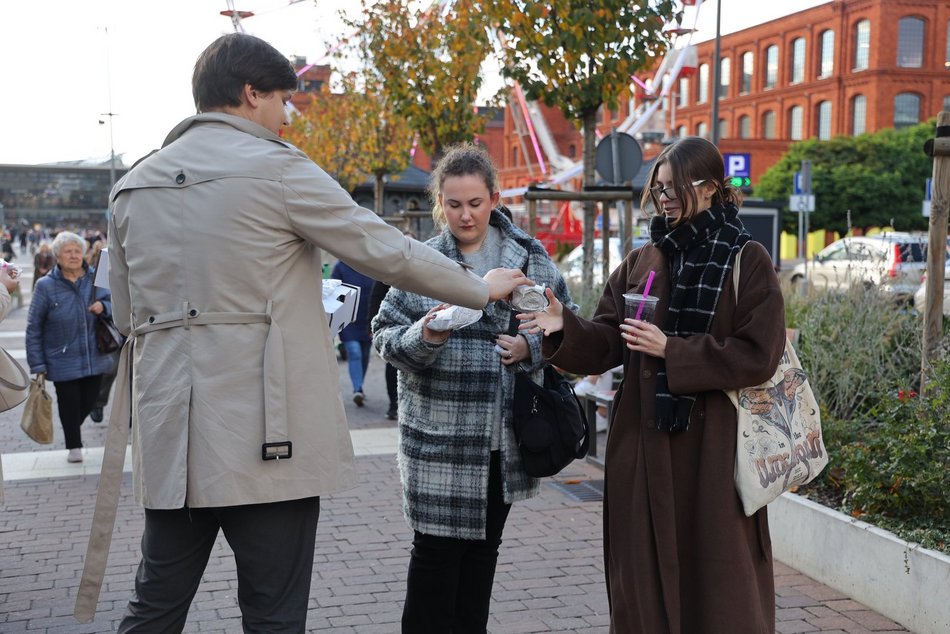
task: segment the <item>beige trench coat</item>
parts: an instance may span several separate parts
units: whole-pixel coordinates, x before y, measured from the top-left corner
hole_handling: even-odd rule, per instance
[[[281,501],[326,494],[356,484],[352,447],[343,409],[336,358],[322,305],[321,252],[322,248],[379,281],[452,303],[480,309],[488,302],[487,284],[457,263],[411,239],[356,204],[340,186],[298,150],[264,128],[242,118],[219,113],[192,116],[171,131],[162,149],[139,163],[113,188],[110,227],[110,273],[115,321],[124,334],[153,320],[173,326],[136,336],[132,353],[133,476],[136,501],[148,508],[212,507]],[[286,439],[293,443],[291,459],[262,461],[262,445],[265,441],[265,401],[269,403],[266,420],[269,430],[286,428]],[[219,323],[238,313],[256,315],[246,323]]]

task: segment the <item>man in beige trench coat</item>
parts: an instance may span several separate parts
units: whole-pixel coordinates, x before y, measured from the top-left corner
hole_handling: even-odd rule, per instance
[[[172,129],[162,148],[135,166],[113,189],[110,228],[110,274],[115,320],[121,332],[131,335],[133,467],[135,499],[146,508],[141,560],[132,597],[119,632],[180,632],[220,527],[236,554],[239,604],[245,632],[302,632],[305,626],[320,496],[356,485],[353,453],[344,414],[336,360],[322,304],[320,261],[323,248],[374,279],[449,303],[478,308],[509,294],[515,285],[528,282],[520,271],[494,270],[483,280],[440,254],[407,237],[355,203],[343,189],[301,152],[277,136],[287,122],[285,106],[296,86],[296,74],[286,58],[264,41],[241,33],[220,37],[197,59],[192,84],[198,113]]]

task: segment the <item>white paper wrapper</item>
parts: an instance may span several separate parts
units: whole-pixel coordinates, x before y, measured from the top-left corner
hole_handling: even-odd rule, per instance
[[[459,306],[450,306],[435,313],[433,319],[425,326],[434,331],[444,331],[462,328],[478,321],[482,316],[483,312],[480,310],[474,310]]]
[[[512,293],[511,306],[518,310],[526,312],[540,312],[545,310],[549,304],[549,302],[545,294],[545,286],[541,285],[529,286],[517,286]]]

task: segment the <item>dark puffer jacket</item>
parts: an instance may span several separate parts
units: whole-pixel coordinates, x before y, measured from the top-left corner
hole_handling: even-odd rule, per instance
[[[96,316],[88,310],[92,295],[105,306],[104,315],[111,316],[111,296],[108,289],[93,287],[94,269],[87,267],[85,274],[74,283],[66,279],[57,264],[50,273],[37,281],[29,310],[26,334],[27,360],[31,373],[45,373],[50,381],[68,381],[104,373],[111,370],[113,362],[109,355],[100,353],[97,347],[95,332]]]

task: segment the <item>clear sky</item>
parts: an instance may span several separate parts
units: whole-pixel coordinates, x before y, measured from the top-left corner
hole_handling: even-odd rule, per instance
[[[217,36],[233,31],[230,19],[218,13],[227,8],[226,0],[1,0],[0,5],[0,60],[5,96],[0,102],[0,163],[40,163],[91,158],[108,159],[110,148],[109,121],[102,113],[113,112],[114,149],[129,163],[160,145],[166,133],[182,119],[195,113],[190,88],[191,73],[196,56]],[[341,8],[354,17],[360,10],[359,0],[303,0],[290,5],[289,0],[236,0],[236,8],[257,13],[244,22],[246,32],[266,39],[286,55],[302,55],[314,62],[349,33],[339,16]],[[722,31],[727,33],[829,1],[825,0],[723,0]],[[696,41],[712,38],[715,32],[716,1],[703,2]],[[692,25],[693,9],[688,9],[685,24]],[[496,81],[497,71],[492,71],[487,81]]]

